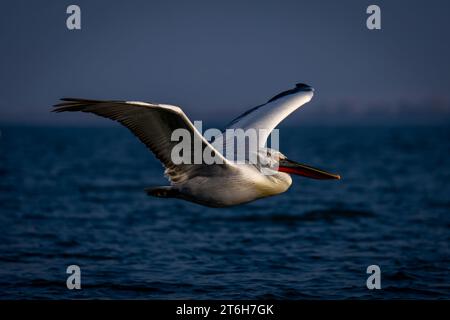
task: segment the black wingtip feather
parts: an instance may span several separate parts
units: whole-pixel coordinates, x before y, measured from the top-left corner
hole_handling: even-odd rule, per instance
[[[87,99],[79,98],[75,98],[65,97],[60,99],[61,102],[54,105],[53,106],[55,109],[52,110],[52,112],[57,112],[57,113],[61,112],[70,111],[83,111],[83,109],[87,106],[104,102],[106,101],[98,100]]]

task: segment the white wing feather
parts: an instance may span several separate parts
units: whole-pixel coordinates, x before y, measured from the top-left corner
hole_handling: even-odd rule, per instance
[[[265,104],[252,108],[231,122],[231,123],[227,129],[235,129],[240,128],[244,130],[251,129],[255,129],[260,133],[258,143],[260,148],[264,147],[271,132],[274,128],[288,116],[297,109],[308,102],[312,99],[314,90],[310,87],[302,84],[298,84],[297,88],[299,85],[306,86],[308,90],[294,89],[280,94],[270,100]],[[260,129],[265,129],[260,131]]]
[[[217,170],[229,169],[231,165],[198,131],[182,110],[176,106],[161,104],[153,104],[135,101],[107,101],[65,98],[62,103],[55,105],[54,112],[75,111],[93,113],[97,115],[117,121],[126,127],[146,145],[162,163],[166,169],[165,174],[173,184],[181,183],[195,176],[213,174],[217,174]],[[180,128],[188,130],[193,140],[197,139],[201,141],[202,151],[208,148],[210,153],[215,153],[222,161],[223,165],[217,165],[213,166],[205,164],[174,164],[171,158],[172,148],[179,142],[170,140],[173,131]]]

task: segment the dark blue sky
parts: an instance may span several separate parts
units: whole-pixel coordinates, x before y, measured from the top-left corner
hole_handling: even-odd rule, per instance
[[[309,83],[317,89],[312,102],[294,116],[294,120],[326,118],[328,122],[386,116],[403,117],[431,115],[441,119],[450,115],[450,18],[450,2],[446,1],[229,1],[60,1],[3,1],[0,21],[1,53],[0,83],[1,87],[0,123],[98,124],[107,122],[88,115],[56,114],[48,112],[57,99],[63,96],[109,99],[122,99],[169,103],[181,106],[192,120],[219,118],[220,123],[226,122],[249,107],[262,103],[275,94],[293,87],[296,82]],[[82,31],[69,31],[66,27],[66,6],[78,3],[82,12]],[[378,4],[382,11],[382,31],[369,31],[366,27],[366,9],[369,4]]]

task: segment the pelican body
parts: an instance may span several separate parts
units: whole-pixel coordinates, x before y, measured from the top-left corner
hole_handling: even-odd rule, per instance
[[[312,87],[299,83],[295,88],[282,92],[264,103],[245,112],[230,123],[227,128],[232,129],[254,129],[263,132],[258,141],[258,148],[262,150],[269,163],[276,163],[269,175],[259,163],[245,163],[239,164],[231,161],[218,151],[220,142],[226,146],[233,142],[224,137],[211,142],[205,139],[179,107],[166,104],[155,104],[136,101],[107,101],[72,98],[63,98],[61,103],[55,105],[55,112],[78,111],[90,113],[117,121],[126,127],[144,143],[165,166],[165,176],[170,180],[170,185],[145,189],[148,195],[166,198],[177,198],[211,207],[225,207],[238,205],[285,192],[292,184],[291,174],[317,179],[340,179],[339,175],[334,174],[290,160],[280,152],[265,147],[267,139],[273,129],[285,118],[297,109],[312,99],[314,92]],[[171,156],[172,149],[177,143],[170,138],[175,129],[188,130],[192,136],[201,142],[202,149],[216,154],[222,161],[213,164],[175,163]]]

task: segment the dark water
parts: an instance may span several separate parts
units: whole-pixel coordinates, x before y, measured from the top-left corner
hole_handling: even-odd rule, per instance
[[[135,299],[209,298],[344,299],[348,298],[405,299],[450,299],[450,129],[441,127],[349,128],[322,128],[282,129],[281,151],[293,159],[338,172],[344,177],[341,181],[318,181],[296,178],[290,190],[282,195],[230,209],[211,209],[178,200],[148,198],[143,191],[144,187],[166,183],[160,165],[132,135],[122,128],[3,128],[0,140],[0,299],[120,298]],[[66,266],[78,264],[82,271],[82,290],[66,290]],[[369,291],[366,287],[366,267],[373,264],[381,267],[381,290]]]

